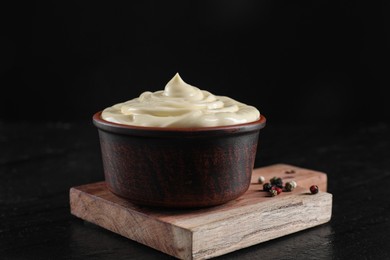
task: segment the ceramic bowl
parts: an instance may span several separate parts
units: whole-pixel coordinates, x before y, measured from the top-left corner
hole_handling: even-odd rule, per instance
[[[254,165],[257,149],[260,130],[265,126],[266,118],[262,115],[260,119],[254,122],[228,126],[191,128],[172,128],[132,126],[113,123],[102,119],[100,111],[93,115],[93,123],[98,129],[105,181],[109,190],[115,194],[139,205],[178,208],[190,208],[216,206],[238,198],[248,190]]]

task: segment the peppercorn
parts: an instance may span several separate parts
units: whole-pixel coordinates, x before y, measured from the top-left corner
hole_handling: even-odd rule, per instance
[[[294,188],[298,187],[297,186],[297,183],[293,180],[291,181],[290,181]]]
[[[278,196],[278,193],[276,189],[270,189],[269,192],[272,197],[276,196],[277,194]]]
[[[286,182],[285,186],[285,190],[287,191],[291,191],[295,189],[297,185],[295,181],[288,181],[290,182]]]
[[[319,192],[319,189],[317,185],[314,185],[310,186],[310,192],[313,194],[315,194]]]
[[[270,191],[272,187],[273,186],[269,183],[265,183],[263,186],[263,190],[266,191]]]
[[[282,188],[275,186],[271,189],[273,189],[277,191],[277,194],[280,194],[282,192]]]
[[[263,184],[265,180],[264,176],[259,176],[258,181],[258,183]]]
[[[280,177],[276,177],[276,176],[272,178],[271,177],[270,182],[271,184],[280,188],[283,188],[283,182],[281,178]]]
[[[271,195],[271,196],[275,196],[280,194],[282,191],[282,189],[276,186],[272,186],[270,190],[269,191]]]

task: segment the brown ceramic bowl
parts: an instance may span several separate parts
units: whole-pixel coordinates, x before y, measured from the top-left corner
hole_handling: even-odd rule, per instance
[[[98,127],[106,186],[115,194],[127,199],[135,204],[150,206],[155,206],[177,208],[186,208],[203,207],[219,205],[235,199],[245,193],[249,187],[257,149],[259,133],[266,123],[266,119],[263,115],[259,121],[237,125],[216,127],[188,128],[171,128],[131,126],[113,123],[102,119],[100,110],[93,117],[93,124]]]

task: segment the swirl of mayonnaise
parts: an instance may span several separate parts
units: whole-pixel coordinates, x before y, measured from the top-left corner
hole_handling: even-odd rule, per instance
[[[153,92],[147,91],[143,93],[137,98],[121,103],[116,104],[103,110],[102,117],[104,120],[120,124],[151,127],[207,127],[233,125],[257,121],[260,117],[260,113],[255,107],[247,105],[225,96],[218,96],[214,95],[209,92],[190,85],[184,82],[177,72],[176,75],[168,82],[163,90]]]

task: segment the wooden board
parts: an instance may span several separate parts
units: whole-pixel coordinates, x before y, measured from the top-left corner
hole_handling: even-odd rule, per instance
[[[332,210],[332,195],[326,192],[327,186],[327,175],[321,172],[285,164],[277,164],[254,169],[250,188],[244,195],[237,199],[220,206],[202,209],[182,210],[156,209],[135,205],[111,193],[105,186],[104,181],[70,188],[70,205],[72,214],[82,219],[93,223],[111,231],[180,259],[208,259],[263,242],[319,225],[330,221]],[[264,176],[267,181],[274,176],[281,177],[284,181],[295,180],[299,186],[291,192],[284,192],[274,197],[270,197],[267,192],[262,191],[262,185],[257,182],[259,176]],[[319,185],[320,192],[314,195],[309,193],[309,187],[313,184]]]

